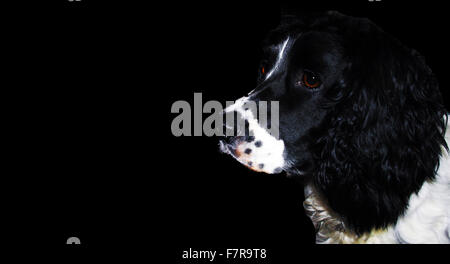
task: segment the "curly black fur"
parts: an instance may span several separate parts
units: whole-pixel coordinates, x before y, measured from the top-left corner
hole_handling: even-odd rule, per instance
[[[422,58],[417,52],[406,47],[366,19],[349,18],[338,14],[333,14],[327,24],[335,25],[341,33],[341,39],[344,40],[345,55],[350,62],[343,72],[341,80],[325,94],[328,107],[333,108],[322,122],[312,133],[319,133],[317,140],[311,147],[316,166],[313,172],[314,183],[327,197],[329,205],[342,217],[347,225],[357,233],[363,233],[374,228],[382,228],[394,223],[405,212],[410,195],[418,191],[426,180],[434,180],[443,146],[447,148],[444,138],[446,123],[443,117],[446,113],[436,79]]]
[[[250,100],[279,101],[280,136],[286,147],[284,151],[285,159],[289,165],[284,168],[290,174],[298,173],[307,181],[312,181],[327,200],[330,207],[341,216],[346,226],[358,234],[395,223],[407,208],[410,196],[420,189],[424,182],[433,180],[438,167],[442,147],[447,148],[444,137],[447,119],[437,81],[423,59],[417,52],[406,47],[368,20],[345,16],[335,12],[300,18],[291,16],[284,19],[283,23],[268,36],[264,43],[265,58],[261,66],[276,70],[269,76],[261,75],[260,82]],[[321,79],[321,84],[313,89],[305,84],[301,77],[312,72]],[[276,61],[283,53],[286,59]],[[280,43],[284,43],[285,50],[280,48]]]

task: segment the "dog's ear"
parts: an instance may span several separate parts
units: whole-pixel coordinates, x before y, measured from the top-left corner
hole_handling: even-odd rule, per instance
[[[417,52],[410,50],[366,20],[360,20],[352,24],[357,26],[351,35],[345,37],[346,53],[349,63],[338,86],[330,90],[330,94],[339,94],[339,99],[335,100],[334,108],[322,130],[326,131],[318,140],[315,146],[318,169],[314,179],[317,186],[326,196],[331,207],[344,218],[345,223],[357,233],[367,232],[375,228],[382,228],[394,223],[407,207],[410,196],[420,189],[425,180],[432,180],[435,176],[443,146],[446,147],[444,136],[446,124],[444,107],[436,78]]]

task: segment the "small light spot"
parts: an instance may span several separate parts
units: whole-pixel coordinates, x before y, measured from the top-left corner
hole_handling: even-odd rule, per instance
[[[255,146],[257,147],[261,147],[262,146],[262,142],[258,140],[258,141],[255,142]]]

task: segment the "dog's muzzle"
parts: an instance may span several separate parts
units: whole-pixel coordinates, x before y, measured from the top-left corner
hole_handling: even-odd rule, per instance
[[[283,141],[274,137],[264,128],[259,125],[257,120],[253,115],[245,106],[245,102],[248,98],[241,98],[233,105],[225,109],[225,113],[235,112],[239,113],[239,117],[245,121],[245,127],[243,135],[227,137],[220,141],[219,145],[222,152],[230,155],[242,164],[255,171],[270,173],[280,173],[286,166],[284,149],[285,149]]]

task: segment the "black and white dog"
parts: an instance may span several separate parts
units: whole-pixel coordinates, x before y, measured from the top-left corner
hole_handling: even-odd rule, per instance
[[[230,137],[221,142],[221,149],[252,169],[268,173],[277,173],[283,171],[303,177],[306,183],[304,207],[317,229],[316,243],[450,243],[450,160],[447,145],[450,140],[450,130],[447,124],[447,112],[444,107],[436,78],[417,52],[406,47],[366,19],[350,17],[334,12],[301,18],[288,17],[276,30],[271,32],[265,42],[265,58],[262,62],[259,84],[257,88],[224,111],[229,112],[240,112],[253,136]],[[243,107],[245,102],[279,101],[279,138],[274,137],[259,125],[255,117]]]

